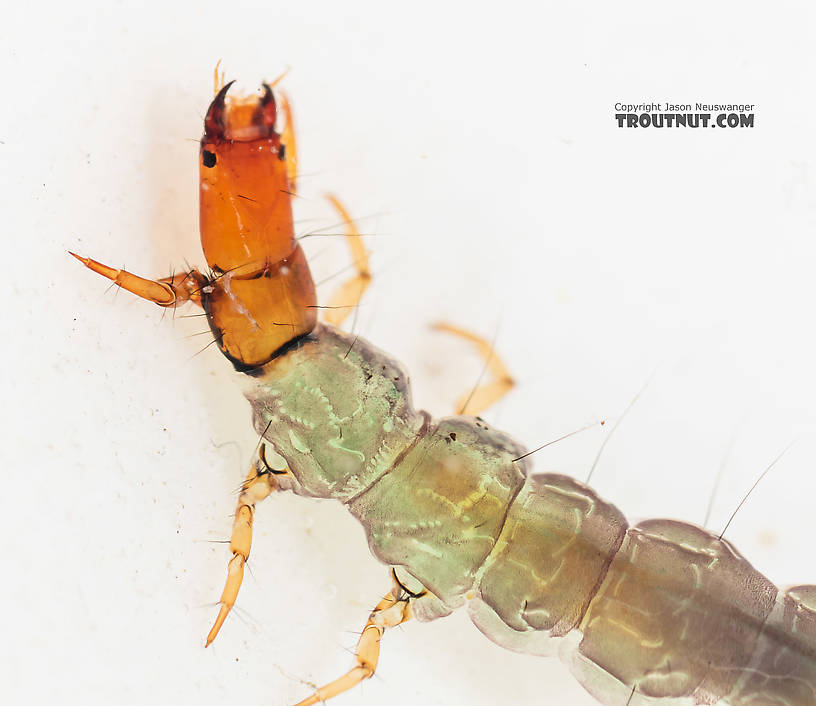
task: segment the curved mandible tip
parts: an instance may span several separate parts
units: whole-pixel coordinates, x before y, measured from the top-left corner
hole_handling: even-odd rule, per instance
[[[205,118],[205,138],[214,140],[223,139],[225,127],[225,123],[224,119],[226,94],[235,81],[233,80],[223,86],[217,94],[210,105]]]
[[[272,131],[274,130],[277,114],[277,105],[275,97],[271,87],[268,83],[262,83],[264,92],[259,104],[258,115],[260,124]]]

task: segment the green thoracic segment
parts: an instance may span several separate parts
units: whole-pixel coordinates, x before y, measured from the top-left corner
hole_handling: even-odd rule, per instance
[[[428,594],[413,601],[413,613],[422,621],[445,615],[466,602],[474,623],[493,641],[515,650],[537,654],[560,654],[580,681],[602,704],[634,706],[728,703],[732,706],[816,706],[816,586],[800,586],[782,593],[724,540],[690,524],[657,519],[630,527],[621,513],[583,484],[559,474],[530,475],[522,445],[477,418],[459,416],[436,420],[412,408],[408,378],[401,365],[363,340],[322,325],[249,379],[246,394],[253,407],[256,427],[270,447],[285,460],[294,477],[278,476],[283,485],[300,494],[340,500],[362,522],[374,555],[425,585]]]

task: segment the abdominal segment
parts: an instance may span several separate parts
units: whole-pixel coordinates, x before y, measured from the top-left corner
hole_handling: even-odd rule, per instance
[[[545,655],[555,652],[558,639],[570,633],[580,622],[624,538],[627,526],[625,518],[618,509],[602,500],[590,489],[569,477],[554,473],[530,476],[510,509],[502,533],[479,573],[475,598],[470,605],[471,616],[478,627],[500,644],[514,650]]]
[[[728,542],[696,526],[672,520],[649,520],[627,529],[622,514],[581,484],[563,476],[546,475],[530,477],[510,509],[502,534],[479,574],[470,610],[473,620],[488,637],[508,648],[538,654],[558,653],[585,688],[602,703],[611,706],[646,704],[684,705],[725,703],[735,706],[813,706],[816,702],[816,587],[802,586],[782,592],[748,563]]]

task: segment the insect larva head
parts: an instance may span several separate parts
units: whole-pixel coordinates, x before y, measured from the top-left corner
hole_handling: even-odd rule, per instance
[[[251,262],[277,262],[289,255],[294,249],[290,186],[284,147],[275,128],[277,109],[271,88],[265,84],[261,95],[254,94],[247,97],[226,97],[231,84],[226,84],[214,98],[205,118],[205,132],[201,142],[200,165],[200,222],[202,246],[209,266],[216,272],[236,271]]]
[[[237,366],[244,369],[263,365],[286,343],[311,331],[316,321],[314,285],[304,256],[294,239],[290,179],[284,146],[276,129],[277,107],[271,86],[264,84],[261,93],[243,97],[227,97],[230,83],[218,92],[207,112],[200,156],[200,233],[205,257],[214,275],[202,301],[220,349]]]

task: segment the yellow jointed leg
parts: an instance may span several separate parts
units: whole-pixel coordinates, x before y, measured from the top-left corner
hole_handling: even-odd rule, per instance
[[[230,544],[233,556],[228,565],[228,575],[220,601],[219,613],[207,637],[205,647],[213,642],[235,602],[242,582],[244,566],[249,557],[252,540],[252,527],[254,518],[255,504],[268,496],[277,486],[275,478],[276,471],[271,471],[266,463],[263,451],[264,447],[261,443],[259,457],[243,484],[237,505]]]
[[[293,119],[290,101],[285,93],[278,91],[278,103],[284,115],[285,123],[281,132],[281,142],[284,146],[286,159],[290,190],[296,193],[297,161],[297,146],[293,123]]]
[[[370,271],[367,251],[354,222],[343,205],[336,196],[330,194],[326,196],[332,204],[346,225],[345,236],[351,252],[357,275],[343,284],[331,297],[324,318],[327,323],[338,327],[348,317],[353,309],[359,302],[363,294],[371,282],[372,276]]]
[[[486,367],[493,379],[479,384],[469,393],[461,397],[456,406],[458,414],[467,414],[476,416],[495,403],[511,390],[515,383],[504,364],[488,341],[479,335],[445,322],[437,322],[432,325],[433,329],[450,333],[473,343],[480,354],[484,358]]]
[[[352,688],[374,674],[378,664],[381,638],[386,628],[393,627],[410,619],[411,613],[409,597],[395,587],[379,603],[370,615],[355,649],[356,666],[336,680],[316,690],[313,695],[295,705],[298,706],[308,706],[321,703]]]

